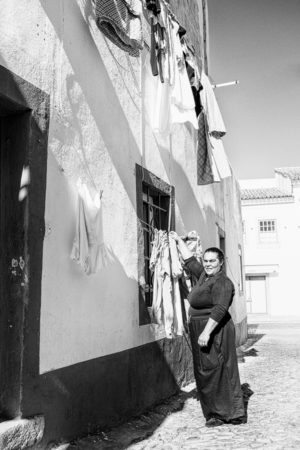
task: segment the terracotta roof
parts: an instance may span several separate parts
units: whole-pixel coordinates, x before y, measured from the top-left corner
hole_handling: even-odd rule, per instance
[[[284,198],[285,197],[292,198],[292,195],[289,193],[281,190],[275,187],[273,188],[264,188],[246,189],[242,189],[241,192],[241,198],[242,200],[263,199]]]
[[[281,168],[275,168],[274,171],[278,173],[279,173],[285,177],[287,177],[294,181],[300,181],[300,167],[285,167]]]

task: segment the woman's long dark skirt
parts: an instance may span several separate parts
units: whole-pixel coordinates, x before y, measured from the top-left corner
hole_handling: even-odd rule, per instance
[[[245,412],[237,362],[235,339],[235,330],[233,322],[229,314],[220,322],[212,334],[209,343],[208,347],[200,347],[198,343],[199,336],[204,329],[210,314],[204,314],[204,316],[198,317],[192,316],[189,322],[189,326],[193,355],[195,379],[202,409],[204,416],[207,420],[212,417],[216,417],[227,421],[244,416]]]

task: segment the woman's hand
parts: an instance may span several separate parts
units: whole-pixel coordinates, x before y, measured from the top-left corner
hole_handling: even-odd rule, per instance
[[[180,253],[181,253],[181,255],[184,260],[188,259],[193,256],[193,254],[188,248],[182,239],[178,235],[175,231],[170,231],[169,234],[169,236],[173,238],[176,242]]]
[[[200,347],[206,347],[208,344],[210,338],[210,334],[204,330],[200,335],[198,339],[198,343]]]
[[[171,237],[178,243],[180,238],[176,232],[174,231],[170,231],[169,234],[170,238]]]

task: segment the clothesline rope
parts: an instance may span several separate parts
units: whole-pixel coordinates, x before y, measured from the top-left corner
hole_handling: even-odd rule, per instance
[[[110,54],[115,62],[117,67],[124,86],[132,102],[138,111],[138,112],[142,112],[141,111],[139,107],[136,103],[132,96],[132,95],[127,85],[124,80],[123,75],[120,69],[121,68],[126,72],[128,72],[128,68],[127,70],[123,65],[119,63],[118,59],[116,58],[109,45],[108,44],[106,37],[103,35],[104,40]],[[133,79],[138,92],[139,97],[141,97],[141,94],[138,87],[138,84],[135,77]],[[131,73],[133,77],[133,68],[131,72]],[[131,66],[130,69],[131,71]]]

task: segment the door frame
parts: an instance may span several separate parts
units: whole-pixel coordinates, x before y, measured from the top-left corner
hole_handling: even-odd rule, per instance
[[[1,385],[4,380],[0,378],[1,412],[7,419],[31,415],[30,404],[34,404],[32,393],[33,380],[39,373],[40,318],[43,245],[45,226],[44,220],[46,188],[47,160],[50,96],[43,91],[6,68],[0,65],[0,99],[3,115],[28,113],[28,133],[25,145],[24,153],[30,175],[30,181],[25,205],[24,236],[24,255],[21,255],[25,263],[26,279],[22,279],[22,286],[13,305],[13,316],[19,316],[18,324],[15,328],[13,323],[8,324],[3,332],[9,334],[13,333],[16,344],[7,368],[9,374],[5,380],[5,386]]]
[[[245,275],[247,285],[247,281],[249,281],[249,286],[251,282],[246,278],[263,277],[265,278],[265,297],[266,303],[265,301],[266,307],[266,312],[264,313],[247,312],[247,314],[251,314],[264,315],[269,315],[269,309],[270,311],[269,304],[269,274],[267,273],[246,273],[246,277]],[[246,303],[248,302],[248,298],[246,296]]]

